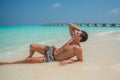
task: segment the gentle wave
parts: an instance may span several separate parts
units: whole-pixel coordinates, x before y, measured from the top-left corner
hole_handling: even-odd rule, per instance
[[[116,31],[111,30],[113,31],[106,31],[98,33],[97,34],[98,36],[102,36],[111,35],[115,34],[116,35],[120,35],[120,30],[114,30]]]
[[[0,49],[0,57],[3,57],[11,55],[19,52],[20,51],[21,51],[26,48],[23,48],[26,46],[24,45],[22,46],[13,46],[7,47]]]
[[[102,38],[110,40],[120,41],[120,30],[109,30],[107,31],[97,32],[97,33],[93,35],[98,38]]]

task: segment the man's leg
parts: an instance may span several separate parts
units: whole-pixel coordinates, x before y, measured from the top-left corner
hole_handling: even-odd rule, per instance
[[[31,44],[30,47],[30,53],[28,57],[28,58],[32,57],[35,52],[35,51],[42,54],[43,55],[45,55],[44,51],[45,45],[39,44]]]
[[[42,63],[44,58],[44,56],[40,57],[36,57],[28,58],[26,59],[13,62],[0,62],[0,65],[9,64],[17,64],[30,63]]]

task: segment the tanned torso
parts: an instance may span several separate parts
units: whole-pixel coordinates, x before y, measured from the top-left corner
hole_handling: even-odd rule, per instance
[[[75,50],[77,46],[78,48],[79,46],[80,50],[82,50],[79,44],[76,44],[72,42],[72,39],[70,39],[67,43],[60,48],[55,50],[55,54],[54,52],[55,56],[54,54],[55,60],[59,61],[66,60],[67,60],[75,56],[76,56]]]

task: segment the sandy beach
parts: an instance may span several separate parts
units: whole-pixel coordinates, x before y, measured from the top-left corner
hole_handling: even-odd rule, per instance
[[[103,35],[101,34],[97,34],[92,36],[90,33],[89,38],[90,39],[86,42],[84,43],[80,43],[83,48],[83,53],[84,61],[66,65],[65,66],[61,66],[60,67],[59,62],[42,63],[28,64],[22,64],[4,65],[0,65],[0,80],[39,80],[120,80],[120,49],[119,51],[120,45],[119,46],[120,41],[119,38],[115,37],[114,38],[110,38],[111,36],[109,35],[114,35],[117,33],[115,32],[112,33]],[[12,55],[4,57],[5,58],[0,58],[0,61],[13,61],[23,59],[28,56],[29,52],[29,50],[28,46],[25,46],[26,50],[23,49]],[[56,47],[59,47],[67,41],[67,38],[65,42],[65,40],[61,43],[57,44],[56,42]],[[40,56],[37,52],[35,56]],[[99,37],[96,36],[100,35],[99,36]],[[72,58],[75,59],[77,58]]]

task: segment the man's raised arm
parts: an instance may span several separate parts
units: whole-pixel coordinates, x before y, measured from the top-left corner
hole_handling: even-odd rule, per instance
[[[71,37],[73,38],[74,33],[75,35],[75,30],[80,31],[79,27],[78,27],[74,24],[69,24],[69,29]]]

